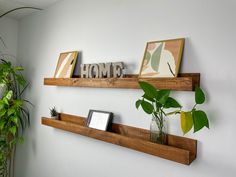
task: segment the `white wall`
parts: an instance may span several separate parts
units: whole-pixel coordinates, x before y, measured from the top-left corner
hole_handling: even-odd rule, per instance
[[[0,42],[0,55],[3,56],[4,54],[4,58],[13,62],[17,61],[16,60],[17,51],[18,35],[18,21],[15,20],[10,18],[4,17],[2,18],[0,18],[0,36],[3,40],[6,46],[5,47],[1,41]]]
[[[204,0],[180,0],[176,1],[166,0],[145,0],[141,1],[129,0],[102,0],[98,1],[78,0],[67,0],[56,4],[48,9],[20,21],[19,30],[19,50],[20,61],[26,68],[26,77],[31,82],[31,86],[27,92],[28,98],[36,105],[32,112],[32,119],[31,126],[27,132],[25,145],[18,146],[16,162],[16,177],[72,177],[76,176],[87,177],[119,177],[123,176],[128,177],[159,176],[166,177],[170,176],[175,177],[220,177],[224,176],[231,177],[235,176],[236,168],[235,138],[236,130],[235,107],[236,109],[235,94],[236,84],[235,80],[236,70],[235,52],[236,30],[235,20],[236,14],[235,9],[236,1]],[[87,63],[111,61],[125,61],[131,73],[138,73],[146,41],[176,38],[185,36],[186,42],[181,72],[201,72],[201,83],[207,94],[207,104],[203,107],[208,113],[210,121],[210,130],[205,129],[195,134],[189,132],[187,136],[198,140],[198,157],[191,165],[187,166],[135,151],[60,130],[55,129],[41,125],[41,116],[49,116],[49,107],[56,106],[61,111],[72,114],[87,116],[88,110],[93,109],[112,111],[116,116],[115,121],[134,126],[149,128],[150,117],[135,109],[134,103],[142,94],[141,90],[51,87],[43,85],[43,77],[53,77],[59,53],[64,51],[79,50],[82,54],[82,62]],[[173,96],[180,100],[186,109],[193,105],[194,92],[174,92]],[[173,134],[182,135],[178,117],[171,118],[169,132]]]

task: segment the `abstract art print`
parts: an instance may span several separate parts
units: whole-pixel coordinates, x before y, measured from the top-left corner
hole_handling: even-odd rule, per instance
[[[147,43],[139,75],[140,78],[149,77],[177,77],[182,56],[183,49],[184,43],[184,38],[179,38],[181,39],[174,39],[170,40],[158,41],[149,42]]]
[[[71,77],[73,73],[77,58],[78,54],[78,52],[76,51],[71,51],[73,52],[69,52],[61,53],[59,57],[56,69],[54,76],[54,78],[71,78]]]

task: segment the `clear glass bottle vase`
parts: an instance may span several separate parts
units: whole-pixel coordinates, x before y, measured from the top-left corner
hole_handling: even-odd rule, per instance
[[[161,120],[161,118],[156,118],[158,117],[153,116],[152,120],[150,124],[150,138],[151,142],[157,143],[160,144],[167,144],[167,124],[164,116]]]

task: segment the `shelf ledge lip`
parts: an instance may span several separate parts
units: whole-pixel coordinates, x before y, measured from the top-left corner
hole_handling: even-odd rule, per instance
[[[42,124],[67,131],[75,133],[92,138],[124,147],[163,158],[187,165],[190,165],[192,161],[196,158],[197,146],[197,140],[187,138],[183,137],[179,137],[174,135],[168,135],[168,141],[174,143],[178,143],[176,145],[182,147],[176,147],[173,145],[164,145],[155,143],[136,137],[131,137],[131,135],[125,135],[114,132],[103,131],[86,127],[87,126],[83,126],[85,119],[81,117],[74,116],[66,114],[60,114],[63,116],[63,120],[59,120],[43,117],[41,119]],[[119,124],[113,124],[113,129],[119,128],[125,133],[130,133],[138,131],[142,134],[147,132],[148,130],[138,128]],[[187,149],[184,148],[186,145]]]
[[[44,78],[44,85],[55,86],[63,86],[84,87],[105,88],[111,88],[136,89],[140,89],[138,82],[139,81],[144,81],[148,82],[153,85],[158,89],[167,89],[181,91],[194,91],[196,86],[200,86],[200,73],[184,73],[179,75],[179,77],[169,78],[138,78],[138,75],[126,75],[126,77],[122,78]]]

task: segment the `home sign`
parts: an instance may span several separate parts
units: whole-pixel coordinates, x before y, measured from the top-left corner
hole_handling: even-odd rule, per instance
[[[123,74],[124,68],[124,63],[122,62],[111,62],[109,63],[88,64],[82,64],[81,67],[81,74],[80,72],[81,78],[109,78],[113,77],[115,78],[119,78],[123,77],[124,73]]]

